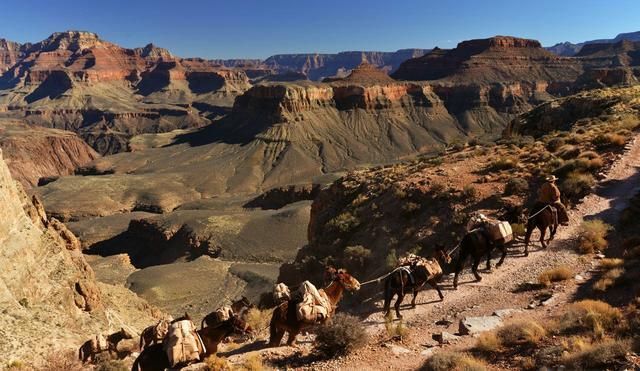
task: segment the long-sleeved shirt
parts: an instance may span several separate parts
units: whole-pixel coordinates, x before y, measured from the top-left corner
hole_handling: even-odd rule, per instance
[[[547,182],[542,185],[538,193],[538,201],[544,203],[550,204],[560,200],[561,193],[557,186],[553,183]]]

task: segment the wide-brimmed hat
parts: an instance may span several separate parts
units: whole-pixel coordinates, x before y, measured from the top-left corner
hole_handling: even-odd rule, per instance
[[[551,175],[547,177],[546,176],[546,181],[549,181],[550,182],[558,180],[558,179],[555,175]]]

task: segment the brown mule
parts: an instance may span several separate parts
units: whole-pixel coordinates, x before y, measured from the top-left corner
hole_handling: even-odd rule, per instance
[[[237,316],[235,316],[215,327],[206,327],[197,331],[204,344],[206,350],[203,358],[217,353],[218,345],[227,337],[235,334],[240,335],[244,335],[252,331],[245,321]]]
[[[540,233],[540,242],[543,249],[547,248],[549,242],[553,240],[558,228],[558,221],[554,214],[553,206],[543,203],[537,202],[531,212],[531,216],[528,218],[525,238],[525,249],[524,256],[528,256],[528,248],[533,230],[538,227]],[[548,241],[545,241],[545,239],[547,228],[550,232],[550,236]]]
[[[270,337],[269,346],[279,346],[286,332],[288,332],[288,336],[287,345],[294,345],[296,337],[301,330],[313,326],[314,324],[299,320],[297,316],[296,304],[299,302],[295,300],[288,300],[276,307],[273,313],[270,324]],[[342,298],[344,291],[357,291],[360,287],[360,282],[342,269],[336,271],[330,284],[324,288],[319,290],[324,292],[327,296],[331,305],[331,310],[328,317],[325,321],[331,317],[338,303]]]
[[[385,278],[384,301],[383,309],[385,317],[389,315],[391,301],[394,295],[398,295],[394,306],[397,318],[401,319],[400,306],[403,300],[405,293],[410,289],[413,293],[413,297],[411,305],[414,309],[416,305],[416,300],[418,293],[427,283],[436,290],[442,301],[444,297],[437,282],[442,276],[442,268],[439,274],[432,276],[425,266],[418,265],[414,267],[407,266],[408,269],[397,269],[391,274]],[[451,261],[451,258],[445,250],[443,246],[437,246],[436,253],[436,260],[434,263],[438,264],[438,259],[448,265]]]

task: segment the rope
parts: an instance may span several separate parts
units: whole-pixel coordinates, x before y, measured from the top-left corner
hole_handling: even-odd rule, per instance
[[[538,211],[534,214],[530,216],[529,216],[527,220],[529,220],[533,218],[539,214],[546,209],[550,207],[550,206],[548,203],[547,205]]]
[[[452,254],[460,247],[461,243],[461,242],[457,244],[451,251],[447,252],[447,255],[451,255]]]
[[[360,284],[361,286],[376,282],[379,282],[384,279],[402,269],[403,269],[403,267],[400,267],[396,268],[392,271],[386,274],[374,279],[361,283]]]

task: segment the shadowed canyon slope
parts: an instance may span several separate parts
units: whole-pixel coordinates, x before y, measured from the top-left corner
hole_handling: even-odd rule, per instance
[[[3,205],[0,226],[3,238],[0,260],[3,268],[0,274],[0,303],[3,309],[0,325],[8,335],[0,343],[0,351],[5,361],[18,360],[40,360],[53,352],[75,347],[93,333],[119,330],[120,326],[136,326],[138,332],[146,323],[154,320],[152,314],[159,314],[121,285],[109,285],[97,282],[91,269],[82,254],[78,240],[63,224],[56,220],[47,218],[38,199],[29,200],[12,178],[4,161],[0,157],[0,196]]]

